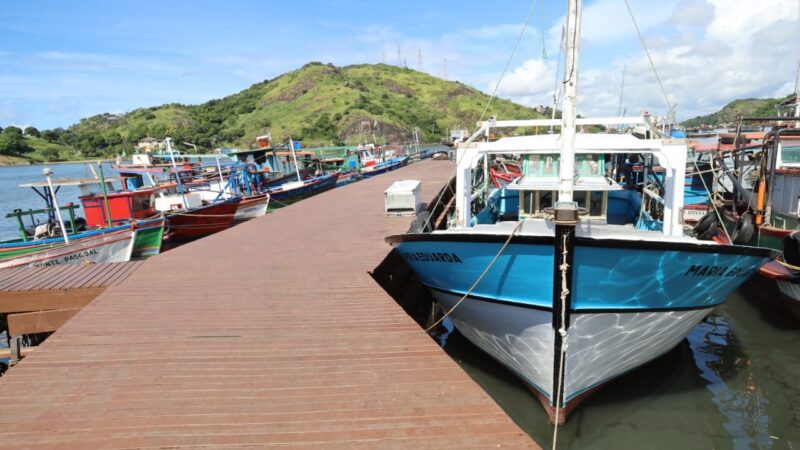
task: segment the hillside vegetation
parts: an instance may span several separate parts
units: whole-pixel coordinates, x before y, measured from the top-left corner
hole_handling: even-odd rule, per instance
[[[719,126],[735,126],[740,117],[773,117],[777,114],[776,106],[786,98],[780,98],[754,99],[745,99],[735,100],[729,103],[720,110],[712,114],[696,117],[685,121],[681,124],[688,127],[710,126],[714,127]]]
[[[68,129],[37,131],[40,137],[28,136],[30,157],[51,156],[54,151],[62,158],[108,156],[124,152],[130,154],[138,140],[147,137],[162,139],[168,135],[178,143],[188,142],[196,144],[203,151],[218,147],[252,147],[256,137],[270,132],[275,142],[285,142],[290,136],[308,146],[370,142],[405,143],[411,141],[412,128],[418,127],[422,142],[436,142],[444,137],[448,129],[459,127],[474,128],[490,96],[459,82],[447,81],[414,70],[382,64],[339,67],[314,62],[273,79],[257,83],[238,93],[198,105],[171,104],[138,109],[122,115],[103,114],[83,119]],[[496,98],[484,116],[516,119],[544,117],[532,109]]]

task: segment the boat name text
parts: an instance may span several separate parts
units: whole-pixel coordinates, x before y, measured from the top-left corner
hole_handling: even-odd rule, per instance
[[[33,264],[34,267],[46,267],[59,265],[63,264],[67,264],[95,255],[99,253],[97,249],[90,249],[64,256],[60,258],[46,261],[38,262]]]
[[[710,265],[693,265],[685,272],[684,276],[709,277],[749,277],[756,269],[742,267],[718,266]]]
[[[460,264],[463,262],[456,253],[444,252],[403,252],[403,257],[408,260],[422,262],[433,262],[456,263]]]

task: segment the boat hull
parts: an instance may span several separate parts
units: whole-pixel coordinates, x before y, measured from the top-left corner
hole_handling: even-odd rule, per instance
[[[295,187],[288,189],[278,188],[269,190],[270,201],[270,205],[275,208],[286,206],[295,202],[327,191],[335,188],[339,174],[334,173],[310,179],[304,180],[302,186]]]
[[[124,262],[130,260],[137,231],[129,226],[123,226],[110,229],[94,231],[71,237],[70,244],[63,243],[59,245],[47,245],[39,247],[38,250],[0,260],[0,269],[15,267],[33,267],[56,266],[72,264],[91,263]]]
[[[408,157],[402,157],[398,158],[371,166],[363,168],[361,174],[362,178],[368,178],[388,172],[399,168],[405,166],[408,162]]]
[[[267,211],[269,198],[267,194],[262,194],[243,198],[239,204],[233,220],[234,223],[239,223],[265,215]]]
[[[142,220],[136,222],[137,230],[136,237],[134,241],[132,255],[132,259],[141,259],[156,255],[160,253],[162,245],[166,220],[163,216],[156,219]]]
[[[457,328],[472,342],[517,374],[536,391],[552,415],[556,402],[557,383],[554,357],[563,346],[554,327],[553,314],[564,314],[569,325],[561,407],[567,412],[587,393],[610,380],[669,351],[712,309],[721,302],[775,253],[765,249],[705,244],[678,244],[650,241],[575,238],[571,304],[565,312],[554,300],[553,236],[515,236],[478,284],[472,287],[507,240],[509,236],[447,233],[392,236],[388,239],[445,311],[450,311],[465,294],[470,294],[450,315]]]
[[[167,231],[164,238],[171,242],[181,242],[195,239],[210,235],[228,228],[232,225],[240,201],[238,197],[233,199],[183,212],[167,212]]]

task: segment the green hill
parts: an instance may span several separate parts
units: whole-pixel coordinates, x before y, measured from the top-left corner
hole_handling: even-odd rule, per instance
[[[712,114],[696,117],[685,121],[681,124],[687,127],[697,127],[705,125],[710,126],[734,126],[742,116],[747,117],[771,117],[776,115],[776,105],[786,99],[784,98],[778,99],[769,98],[765,99],[747,99],[735,100],[729,103],[719,111]]]
[[[122,115],[104,114],[86,118],[66,130],[51,130],[42,132],[42,136],[72,149],[66,157],[111,155],[125,151],[129,154],[140,139],[148,136],[160,139],[170,135],[177,143],[190,142],[206,149],[224,146],[233,147],[253,147],[256,137],[270,132],[276,142],[283,142],[290,136],[296,140],[303,140],[305,146],[337,144],[353,144],[375,140],[390,143],[405,143],[411,141],[411,130],[418,126],[422,142],[438,142],[446,133],[447,129],[459,127],[473,128],[490,96],[459,82],[447,81],[414,70],[382,64],[340,67],[314,62],[276,78],[258,83],[238,93],[198,105],[167,104],[162,106],[138,109]],[[504,118],[539,118],[544,116],[531,109],[505,100],[495,99],[484,118],[494,115]]]

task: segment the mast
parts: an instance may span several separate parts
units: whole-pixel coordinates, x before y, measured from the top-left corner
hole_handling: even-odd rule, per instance
[[[562,145],[559,174],[560,182],[558,202],[573,202],[573,196],[575,143],[576,125],[577,91],[578,76],[581,0],[569,0],[566,24],[566,42],[564,83],[564,101],[562,121]]]

